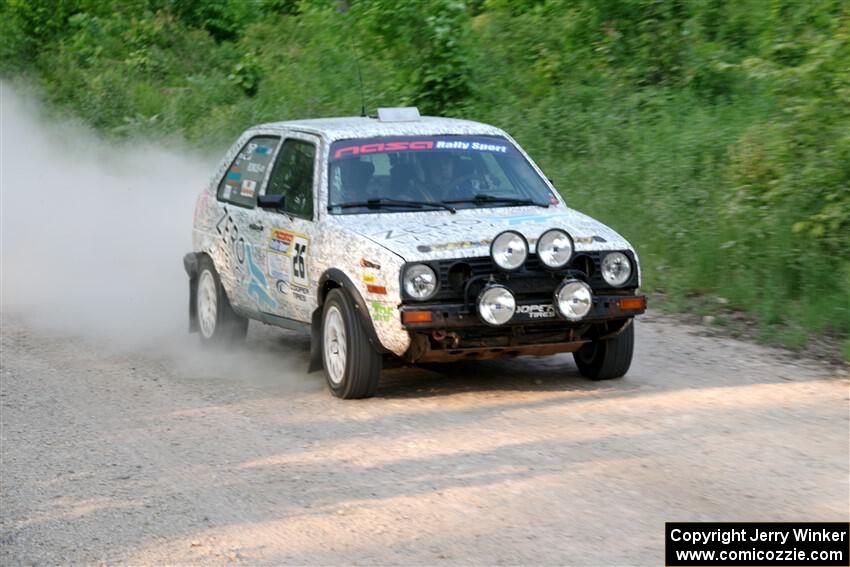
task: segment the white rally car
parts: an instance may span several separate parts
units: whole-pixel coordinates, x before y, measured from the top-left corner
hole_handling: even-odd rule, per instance
[[[640,278],[638,258],[630,244],[612,229],[568,207],[539,169],[508,134],[493,126],[456,119],[421,117],[416,109],[380,109],[377,117],[332,118],[263,124],[249,129],[234,143],[198,200],[194,216],[193,249],[183,260],[190,279],[190,330],[199,332],[203,343],[225,344],[244,340],[249,319],[312,333],[311,370],[323,368],[332,393],[343,398],[362,398],[375,394],[385,357],[396,357],[409,363],[451,361],[572,352],[581,375],[595,380],[624,376],[630,366],[634,342],[633,317],[645,311],[646,297],[638,293]]]

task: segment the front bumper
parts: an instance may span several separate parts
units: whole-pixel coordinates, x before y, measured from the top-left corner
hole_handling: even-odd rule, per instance
[[[485,327],[494,329],[541,324],[554,324],[561,323],[565,326],[581,326],[594,323],[631,318],[646,311],[646,295],[594,295],[592,308],[586,316],[578,321],[569,321],[561,316],[551,301],[529,300],[517,301],[517,311],[507,323],[499,327],[488,327],[479,317],[474,305],[459,303],[413,305],[405,305],[400,308],[402,325],[410,331],[445,330],[458,330]]]

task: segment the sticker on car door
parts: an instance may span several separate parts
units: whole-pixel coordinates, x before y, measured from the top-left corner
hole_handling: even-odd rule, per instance
[[[296,294],[309,294],[308,261],[310,239],[302,234],[275,227],[271,229],[268,247],[267,269],[270,276],[276,280],[276,288],[281,293],[287,293],[283,290],[290,286]]]
[[[301,293],[309,293],[309,281],[307,275],[307,266],[309,246],[309,239],[302,235],[294,233],[292,259],[292,279],[293,287],[297,285],[305,288]]]

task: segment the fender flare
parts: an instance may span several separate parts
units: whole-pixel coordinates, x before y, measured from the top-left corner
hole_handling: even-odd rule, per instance
[[[317,302],[317,308],[314,312],[312,317],[311,334],[312,338],[311,343],[310,370],[321,368],[322,364],[321,353],[321,320],[325,296],[330,282],[343,289],[352,301],[356,312],[369,341],[376,350],[382,354],[390,352],[384,347],[379,339],[365,301],[356,286],[346,274],[337,268],[330,268],[323,273],[319,280]]]

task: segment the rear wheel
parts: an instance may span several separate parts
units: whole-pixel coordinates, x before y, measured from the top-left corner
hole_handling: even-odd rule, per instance
[[[247,333],[248,319],[235,313],[226,295],[212,261],[207,256],[203,256],[199,262],[199,270],[196,282],[196,311],[198,322],[198,328],[202,343],[221,345],[232,345],[244,342]]]
[[[342,290],[334,289],[329,292],[324,305],[322,328],[322,355],[325,375],[330,389],[335,396],[345,399],[351,399],[371,397],[376,393],[382,367],[382,355],[371,345],[348,297]]]
[[[619,378],[625,375],[628,371],[632,360],[634,347],[634,325],[632,321],[619,335],[605,340],[599,340],[586,344],[574,353],[574,358],[581,375],[592,380],[602,380]]]

